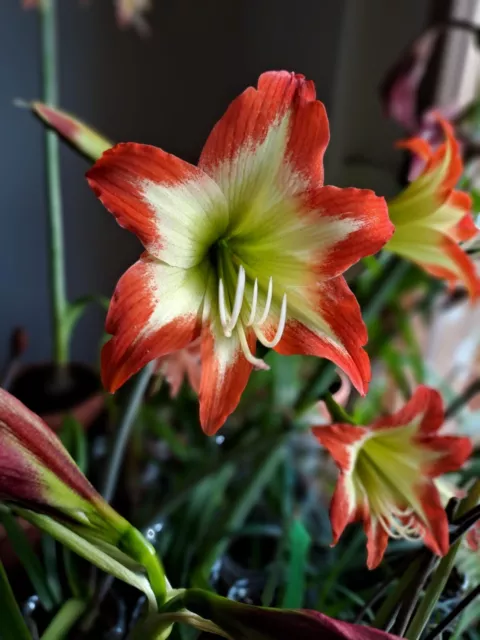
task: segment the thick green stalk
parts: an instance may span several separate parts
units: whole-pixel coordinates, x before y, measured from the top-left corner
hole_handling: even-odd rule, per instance
[[[1,621],[0,625],[1,636],[3,640],[31,640],[31,635],[16,601],[2,563],[0,561],[0,589],[1,615]]]
[[[87,601],[74,598],[69,600],[62,606],[41,637],[41,640],[62,640],[65,638],[69,637],[70,630],[83,614],[87,607]]]
[[[59,149],[59,141],[57,135],[53,131],[45,130],[45,152],[48,220],[49,224],[49,260],[51,303],[52,309],[54,362],[60,368],[68,362],[68,336],[65,324],[67,309],[64,250]],[[42,0],[40,9],[42,62],[43,101],[53,107],[57,106],[58,100],[58,82],[56,32],[56,0]]]
[[[409,640],[418,640],[421,636],[445,587],[451,572],[454,567],[457,554],[463,539],[459,539],[450,548],[449,552],[440,562],[436,571],[433,575],[430,583],[405,636]],[[467,497],[461,502],[455,516],[460,517],[478,504],[480,497],[480,480],[477,480],[469,492]]]

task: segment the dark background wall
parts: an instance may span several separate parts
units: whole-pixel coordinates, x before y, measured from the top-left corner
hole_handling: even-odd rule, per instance
[[[60,0],[61,105],[91,123],[114,140],[133,140],[155,144],[194,163],[209,131],[231,100],[266,69],[279,68],[298,70],[316,82],[319,98],[325,102],[331,118],[333,137],[327,160],[331,181],[344,182],[351,180],[343,159],[351,153],[371,153],[389,163],[389,175],[368,176],[379,190],[392,179],[398,160],[391,154],[392,141],[399,133],[393,124],[382,121],[376,91],[381,76],[411,38],[419,33],[427,17],[428,0],[315,0],[245,0],[234,2],[222,0],[155,0],[149,19],[153,36],[144,40],[132,31],[122,32],[116,27],[111,0],[91,0],[86,7],[76,0]],[[50,352],[49,305],[47,291],[46,214],[44,201],[42,127],[26,112],[12,106],[13,98],[34,98],[40,96],[37,12],[21,10],[21,0],[0,0],[0,122],[2,149],[0,156],[0,364],[4,361],[9,333],[14,326],[24,325],[30,336],[29,360],[48,359]],[[62,147],[62,178],[67,258],[68,291],[70,299],[97,291],[109,295],[120,274],[138,256],[140,248],[134,237],[119,228],[90,193],[83,177],[87,163]],[[96,358],[103,317],[100,311],[92,309],[79,325],[72,345],[75,359],[92,361]]]

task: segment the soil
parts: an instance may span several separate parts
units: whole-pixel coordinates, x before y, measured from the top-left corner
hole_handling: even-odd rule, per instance
[[[54,364],[45,364],[30,366],[18,375],[11,385],[9,391],[33,411],[38,414],[43,415],[51,413],[67,411],[85,401],[100,390],[100,384],[97,376],[89,367],[81,364],[70,364],[62,379],[62,384],[58,384],[58,372]]]

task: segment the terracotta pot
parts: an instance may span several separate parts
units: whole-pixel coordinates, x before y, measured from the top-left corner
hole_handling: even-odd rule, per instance
[[[56,372],[54,365],[48,364],[31,365],[20,370],[12,382],[9,391],[33,411],[42,417],[51,428],[56,431],[60,428],[64,418],[68,415],[74,416],[84,428],[88,429],[101,412],[104,406],[104,398],[98,376],[93,369],[83,364],[69,364],[66,374],[66,379],[60,384],[55,380]]]

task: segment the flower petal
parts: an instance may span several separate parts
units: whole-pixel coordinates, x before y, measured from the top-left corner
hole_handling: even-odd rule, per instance
[[[446,235],[438,231],[418,225],[412,224],[404,227],[397,227],[394,235],[387,245],[387,249],[417,263],[424,269],[433,276],[448,280],[451,285],[455,285],[460,280],[468,290],[471,300],[474,301],[480,294],[480,284],[474,263],[465,252],[456,242]]]
[[[330,185],[309,193],[306,208],[316,214],[316,226],[333,227],[330,236],[333,242],[324,242],[320,254],[316,260],[315,273],[323,279],[338,276],[363,257],[377,253],[391,237],[394,231],[394,227],[389,218],[387,205],[384,198],[376,196],[373,191],[353,188],[341,189]],[[342,227],[338,233],[333,232],[336,226]]]
[[[185,608],[214,623],[230,637],[236,640],[289,640],[296,638],[307,640],[399,640],[383,631],[334,619],[316,611],[310,610],[277,609],[243,604],[200,589],[187,589],[182,596]]]
[[[430,463],[426,472],[432,477],[437,477],[450,472],[456,471],[461,468],[470,456],[473,449],[472,441],[468,437],[450,436],[431,437],[427,435],[426,437],[419,436],[417,441],[424,446],[434,451],[438,454],[437,458]]]
[[[216,180],[227,197],[234,221],[243,215],[245,202],[250,202],[266,192],[266,185],[271,186],[269,202],[275,202],[280,195],[292,195],[323,184],[323,156],[329,140],[329,129],[327,115],[323,104],[315,99],[315,89],[313,83],[302,76],[284,71],[272,71],[260,76],[257,89],[250,87],[234,100],[223,117],[214,128],[205,145],[198,165]]]
[[[440,495],[433,482],[423,483],[420,493],[420,498],[425,519],[424,523],[425,527],[422,537],[426,545],[436,554],[442,556],[448,552],[449,548],[449,531],[447,515],[442,505]]]
[[[111,303],[106,322],[106,331],[114,336],[102,349],[102,378],[105,388],[113,392],[147,363],[163,355],[184,347],[195,339],[200,333],[200,311],[204,296],[208,277],[208,266],[204,264],[187,270],[166,265],[146,254],[124,274],[118,283]]]
[[[389,538],[388,534],[381,525],[379,521],[373,517],[365,517],[364,522],[364,528],[367,538],[367,567],[371,570],[375,569],[381,562],[387,547]]]
[[[210,322],[204,322],[202,330],[201,357],[202,368],[199,394],[200,412],[200,420],[203,431],[208,435],[214,435],[221,427],[227,418],[236,408],[247,383],[253,367],[244,356],[241,346],[238,332],[234,331],[231,337],[225,337],[218,322],[215,318]],[[256,337],[251,329],[246,337],[251,353],[255,349]]]
[[[312,432],[316,439],[327,449],[340,470],[347,473],[353,469],[356,457],[356,451],[368,435],[370,431],[366,428],[355,425],[347,424],[336,424],[329,426],[317,426],[312,427]]]
[[[357,300],[350,290],[344,278],[340,276],[318,285],[313,289],[305,292],[293,291],[288,296],[288,319],[282,339],[274,350],[285,355],[301,354],[327,358],[333,362],[347,374],[358,391],[363,394],[366,392],[370,378],[370,364],[368,356],[362,347],[367,342],[367,335]],[[268,326],[265,332],[268,339],[272,339],[275,330],[275,326]]]
[[[381,417],[373,423],[372,429],[376,430],[391,427],[405,426],[418,422],[420,434],[431,434],[439,430],[444,421],[444,409],[442,397],[438,391],[424,385],[419,385],[408,402],[398,411],[391,415]]]
[[[173,266],[188,268],[200,263],[212,242],[217,239],[226,228],[228,217],[225,198],[213,180],[199,169],[155,147],[133,143],[125,143],[108,150],[87,174],[88,182],[106,208],[114,215],[120,225],[136,234],[149,253]]]

